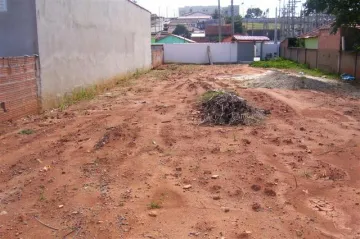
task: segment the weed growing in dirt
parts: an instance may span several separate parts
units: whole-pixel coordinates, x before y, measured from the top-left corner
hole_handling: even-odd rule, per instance
[[[164,81],[168,79],[169,73],[168,71],[164,70],[154,70],[152,71],[151,72],[151,76],[152,76],[157,80],[159,80]]]
[[[87,87],[85,87],[73,90],[72,92],[64,96],[62,100],[59,109],[63,110],[72,105],[81,101],[91,100],[100,94],[110,90],[111,88],[118,87],[125,87],[130,86],[133,82],[144,74],[148,72],[147,70],[138,70],[133,74],[122,76],[118,76],[99,84]]]
[[[19,133],[19,134],[24,135],[30,135],[34,133],[35,133],[35,131],[31,129],[23,129],[25,130],[21,130]]]
[[[90,100],[92,99],[97,95],[96,86],[92,86],[87,88],[82,88],[74,90],[73,90],[71,94],[65,95],[60,105],[60,109],[63,110],[67,108],[69,106],[78,102],[85,100]]]
[[[40,193],[39,200],[41,201],[45,201],[46,199],[46,198],[43,191]]]
[[[174,71],[178,70],[179,69],[179,65],[171,64],[169,66],[168,64],[168,69]]]
[[[308,171],[304,171],[303,174],[303,175],[305,178],[310,179],[312,177],[312,173]]]
[[[205,92],[202,96],[201,94],[200,100],[202,104],[203,103],[207,102],[217,96],[225,94],[225,91],[209,91]]]
[[[293,61],[282,58],[277,58],[266,61],[259,61],[249,64],[253,67],[271,68],[284,69],[290,69],[303,72],[306,74],[313,76],[319,77],[324,76],[335,79],[339,78],[339,76],[338,75],[322,71],[318,69],[310,69],[308,65],[304,64],[297,63]]]
[[[158,209],[162,207],[160,203],[156,202],[154,202],[154,201],[149,204],[149,209]]]
[[[193,73],[195,69],[195,66],[191,65],[182,65],[171,64],[167,65],[163,65],[149,72],[149,76],[153,77],[157,80],[159,80],[164,81],[169,79],[173,77],[171,76],[178,77],[182,75],[187,75]]]
[[[233,139],[235,143],[237,140],[236,134],[234,132],[233,135]]]

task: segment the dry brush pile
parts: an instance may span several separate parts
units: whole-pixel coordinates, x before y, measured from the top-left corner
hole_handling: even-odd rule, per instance
[[[264,120],[267,114],[270,114],[270,111],[266,110],[259,109],[248,105],[247,101],[239,96],[234,92],[230,92],[222,90],[213,90],[207,92],[202,96],[201,100],[200,109],[202,121],[202,124],[223,125],[251,125],[256,124]]]

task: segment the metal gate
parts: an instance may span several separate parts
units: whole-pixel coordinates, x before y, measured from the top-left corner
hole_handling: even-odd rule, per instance
[[[239,63],[244,63],[253,62],[254,60],[254,43],[252,42],[240,42],[242,43],[237,43],[238,45],[238,58],[237,58]]]

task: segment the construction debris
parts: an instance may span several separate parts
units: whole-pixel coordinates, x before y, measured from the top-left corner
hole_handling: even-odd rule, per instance
[[[229,92],[221,90],[213,90],[205,93],[202,97],[200,109],[201,113],[202,120],[202,124],[227,125],[250,125],[255,124],[261,122],[270,111],[258,109],[248,105],[246,100],[240,97],[234,92]]]

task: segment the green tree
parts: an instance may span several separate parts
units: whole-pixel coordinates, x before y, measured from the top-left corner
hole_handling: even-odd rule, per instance
[[[242,19],[243,21],[242,17],[238,15],[239,16],[234,16],[234,33],[236,33],[240,34],[244,32],[245,30],[242,24]],[[226,17],[225,21],[227,25],[228,24],[231,24],[231,17]]]
[[[248,9],[247,10],[247,14],[246,12],[245,18],[259,18],[263,16],[263,11],[259,8],[250,8]]]
[[[212,18],[215,19],[219,19],[219,16],[218,11],[216,8],[213,14],[212,13]]]
[[[186,38],[190,38],[191,37],[191,33],[188,30],[185,25],[184,25],[178,24],[180,25],[177,25],[173,32],[173,34],[181,36]]]
[[[323,13],[330,14],[335,16],[335,21],[332,26],[332,33],[336,33],[337,29],[342,26],[354,26],[360,24],[360,0],[307,0],[305,4],[305,11],[307,15],[319,13]]]

